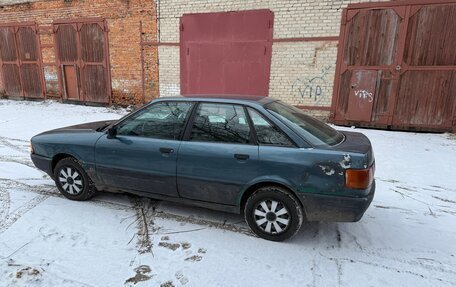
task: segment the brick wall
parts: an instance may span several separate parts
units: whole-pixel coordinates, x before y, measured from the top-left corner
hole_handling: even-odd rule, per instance
[[[0,24],[23,21],[33,21],[42,26],[50,26],[54,20],[59,19],[91,18],[98,17],[106,19],[109,31],[108,35],[112,84],[112,99],[114,103],[124,105],[141,103],[142,94],[142,79],[140,33],[139,24],[143,20],[144,41],[156,41],[156,18],[154,1],[148,0],[96,0],[86,1],[82,0],[66,1],[50,0],[52,1],[42,1],[11,5],[9,2],[22,2],[20,1],[0,1]],[[147,101],[158,95],[157,47],[148,46],[144,48],[144,54],[146,61],[145,66],[146,92],[145,97]],[[54,66],[44,66],[47,95],[54,98],[58,92],[57,77],[58,69]],[[55,63],[55,52],[53,47],[42,49],[43,63]],[[42,44],[53,44],[53,35],[41,33],[40,38]]]
[[[277,0],[273,1],[259,0],[169,0],[157,2],[157,11],[155,11],[156,3],[148,0],[131,0],[55,1],[27,1],[27,3],[1,6],[10,2],[25,2],[23,1],[0,1],[0,23],[23,21],[35,21],[40,25],[50,25],[54,19],[60,19],[86,17],[101,17],[106,19],[109,27],[109,39],[111,74],[112,78],[113,102],[121,104],[132,104],[140,102],[142,95],[141,69],[139,37],[139,20],[144,22],[144,40],[154,42],[179,43],[179,18],[185,13],[215,12],[258,9],[271,9],[274,13],[274,39],[338,36],[342,8],[353,2],[367,2],[362,0],[343,1],[339,0]],[[269,95],[296,105],[329,107],[331,103],[337,51],[337,40],[330,41],[274,42],[272,56]],[[179,46],[148,46],[144,48],[146,101],[158,96],[180,95],[180,83]],[[57,77],[58,69],[53,66],[44,66],[48,96],[58,93]],[[53,48],[42,49],[44,63],[51,63],[56,60]],[[52,35],[40,35],[42,43],[54,44]],[[322,111],[317,114],[324,116],[329,112]]]
[[[178,0],[157,1],[158,27],[159,42],[179,42],[179,17],[186,13],[219,12],[258,9],[269,9],[274,12],[274,39],[310,37],[339,36],[341,11],[350,3],[371,1],[311,0],[277,0],[273,1],[251,0],[194,0],[190,1]],[[337,41],[294,42],[275,42],[273,46],[269,95],[282,99],[287,102],[296,105],[329,107],[331,103],[337,53]],[[179,94],[179,46],[160,46],[159,51],[160,96],[170,96]],[[319,111],[311,110],[310,112],[322,117],[326,117],[330,111]]]

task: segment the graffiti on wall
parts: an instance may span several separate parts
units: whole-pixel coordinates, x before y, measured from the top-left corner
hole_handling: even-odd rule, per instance
[[[327,66],[323,67],[320,74],[311,78],[297,78],[293,84],[292,89],[293,93],[297,93],[302,100],[309,99],[313,101],[315,105],[316,105],[329,96],[328,94],[324,92],[324,87],[328,86],[327,85],[327,81],[326,77],[328,73],[332,66]]]
[[[355,91],[354,92],[356,97],[358,97],[360,99],[367,100],[369,102],[373,102],[373,93],[370,92],[366,90],[357,90]]]

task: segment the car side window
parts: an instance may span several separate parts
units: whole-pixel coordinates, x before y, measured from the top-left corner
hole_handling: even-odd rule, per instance
[[[284,133],[274,126],[259,113],[251,108],[248,108],[248,112],[253,124],[257,137],[258,143],[261,145],[266,145],[283,146],[290,147],[295,146],[288,138]]]
[[[192,105],[190,102],[159,102],[148,107],[132,117],[126,120],[117,126],[117,134],[127,136],[136,136],[161,139],[178,140],[180,135],[183,131],[187,115]]]
[[[217,142],[228,143],[237,143],[246,144],[250,142],[250,128],[243,107],[238,105],[210,103],[201,103],[197,110],[190,136],[191,141]]]

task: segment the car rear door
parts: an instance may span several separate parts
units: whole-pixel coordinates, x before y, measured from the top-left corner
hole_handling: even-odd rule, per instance
[[[177,180],[179,195],[184,198],[229,205],[236,205],[240,193],[244,187],[258,176],[258,145],[254,144],[253,136],[244,106],[239,105],[220,103],[208,103],[204,102],[199,104],[186,132],[185,138],[182,142],[179,150],[177,168]]]
[[[116,137],[111,137],[107,134],[103,135],[98,141],[95,148],[97,174],[102,180],[106,186],[117,189],[153,193],[176,197],[178,196],[176,182],[176,173],[177,153],[181,142],[180,140],[193,103],[180,101],[161,101],[147,107],[116,125]]]

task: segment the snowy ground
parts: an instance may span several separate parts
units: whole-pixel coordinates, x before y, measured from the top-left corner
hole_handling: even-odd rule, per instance
[[[304,225],[300,233],[291,240],[283,243],[267,242],[252,235],[240,216],[124,195],[102,194],[87,202],[72,202],[61,197],[52,181],[42,172],[34,168],[29,156],[28,144],[31,136],[45,130],[89,121],[119,118],[125,111],[54,103],[21,102],[0,100],[0,286],[270,286],[456,286],[456,136],[447,134],[422,134],[356,129],[370,137],[375,149],[377,190],[373,203],[359,223],[311,223]]]

